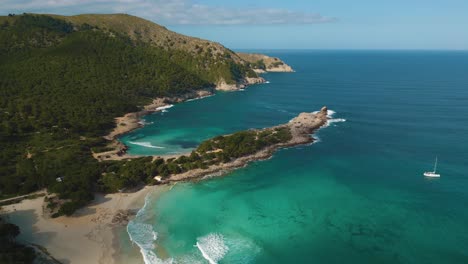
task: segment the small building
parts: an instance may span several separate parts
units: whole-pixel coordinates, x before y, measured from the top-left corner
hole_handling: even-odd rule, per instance
[[[155,176],[154,179],[159,182],[163,181],[162,180],[162,177],[160,176]]]

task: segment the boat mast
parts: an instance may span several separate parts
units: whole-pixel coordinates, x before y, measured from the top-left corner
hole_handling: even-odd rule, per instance
[[[437,161],[438,159],[436,155],[436,158],[434,168],[434,174],[436,171],[437,165]]]

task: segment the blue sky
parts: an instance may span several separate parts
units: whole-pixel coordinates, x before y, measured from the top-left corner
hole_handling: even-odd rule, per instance
[[[25,12],[56,13],[68,15],[82,13],[112,13],[121,12],[143,17],[166,26],[170,29],[188,35],[214,40],[234,49],[411,49],[468,49],[468,0],[462,0],[343,0],[291,0],[287,1],[269,0],[248,1],[244,0],[227,1],[203,0],[41,0],[1,0],[0,13],[4,14]]]

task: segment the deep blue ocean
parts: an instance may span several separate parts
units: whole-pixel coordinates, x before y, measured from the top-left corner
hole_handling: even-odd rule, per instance
[[[280,150],[269,160],[256,162],[224,176],[193,183],[179,183],[156,198],[149,195],[145,206],[128,226],[129,235],[143,250],[147,263],[173,262],[178,263],[459,263],[468,263],[468,52],[424,51],[256,51],[279,57],[295,69],[295,73],[270,73],[262,75],[270,83],[251,86],[244,91],[219,93],[211,97],[175,105],[166,112],[145,116],[146,126],[120,139],[129,145],[131,154],[162,154],[186,152],[207,138],[244,129],[266,127],[286,122],[301,112],[313,112],[325,105],[336,113],[332,117],[337,121],[322,129],[315,135],[318,139],[315,144]],[[436,155],[439,161],[438,171],[442,176],[438,179],[426,179],[422,172],[432,170]]]

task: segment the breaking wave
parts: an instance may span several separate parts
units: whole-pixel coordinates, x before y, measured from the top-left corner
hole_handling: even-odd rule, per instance
[[[127,227],[127,231],[129,235],[131,241],[137,245],[140,249],[145,264],[168,263],[172,263],[172,260],[168,261],[163,261],[159,259],[153,251],[155,247],[154,244],[157,238],[157,233],[155,232],[150,224],[140,223],[133,220],[128,223]]]
[[[139,142],[129,141],[128,143],[135,145],[137,145],[150,148],[161,149],[166,148],[164,147],[152,145],[150,142]]]
[[[146,222],[152,222],[152,212],[149,208],[151,201],[151,196],[147,195],[145,199],[145,204],[138,212],[135,218],[128,223],[127,228],[127,232],[132,242],[139,247],[142,256],[145,264],[192,264],[203,263],[216,264],[222,261],[228,263],[244,263],[242,264],[254,263],[257,255],[261,252],[261,248],[250,239],[240,236],[236,236],[227,238],[218,233],[210,233],[204,236],[198,237],[193,251],[186,252],[182,255],[165,259],[160,259],[157,255],[155,251],[158,234],[154,230],[152,225]]]
[[[209,97],[214,96],[214,94],[210,94],[212,95],[208,95],[199,97],[186,100],[187,102],[192,101],[203,99]]]
[[[336,112],[332,110],[328,110],[327,113],[328,120],[326,125],[322,126],[325,127],[327,127],[334,123],[345,122],[346,122],[346,119],[340,118],[333,118],[333,117],[336,113]],[[317,111],[312,112],[315,114],[319,112]]]
[[[319,137],[315,135],[313,137],[314,141],[311,143],[313,144],[321,142],[321,141],[320,137]]]
[[[346,119],[340,118],[333,118],[333,117],[336,113],[336,112],[332,110],[328,110],[327,112],[327,116],[329,119],[326,126],[327,127],[334,123],[345,122],[346,122]]]
[[[145,203],[143,207],[139,210],[135,218],[128,223],[127,228],[127,232],[129,236],[131,241],[137,245],[140,249],[145,264],[173,264],[173,259],[163,260],[159,259],[154,251],[155,247],[155,242],[157,239],[157,232],[155,232],[150,224],[142,223],[149,217],[146,215],[148,206],[150,199],[150,195],[145,196]]]
[[[196,246],[199,250],[204,258],[211,264],[217,264],[225,255],[228,252],[229,248],[225,243],[224,238],[221,234],[212,233],[202,237],[198,238],[197,241]]]
[[[156,111],[160,111],[168,109],[174,106],[175,105],[170,104],[172,105],[167,105],[159,107],[156,108]]]
[[[150,125],[154,123],[154,122],[151,121],[149,122],[144,119],[141,119],[138,123],[143,126],[148,125]]]

